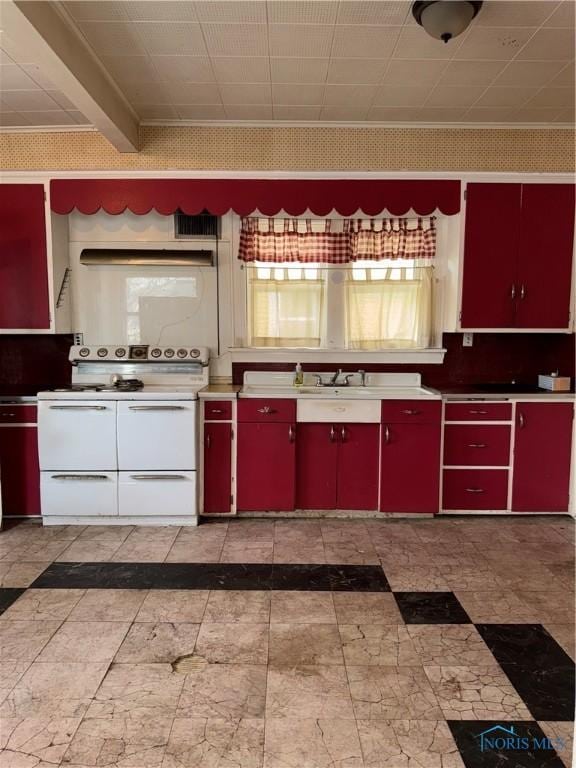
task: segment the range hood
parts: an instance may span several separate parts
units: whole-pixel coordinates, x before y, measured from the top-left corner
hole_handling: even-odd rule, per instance
[[[86,265],[128,265],[141,266],[145,265],[154,266],[197,266],[210,267],[214,266],[214,254],[212,250],[166,249],[114,249],[104,247],[98,248],[83,249],[80,255],[80,263]]]

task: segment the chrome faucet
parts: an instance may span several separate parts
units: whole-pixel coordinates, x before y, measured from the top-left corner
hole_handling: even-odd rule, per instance
[[[364,370],[358,370],[357,374],[358,373],[360,375],[361,379],[361,386],[365,387],[366,385],[366,371]]]
[[[312,374],[316,379],[315,387],[322,387],[323,385],[322,379],[321,375],[317,374]]]
[[[336,386],[337,384],[338,377],[342,374],[342,369],[338,369],[330,379],[330,385],[332,386]]]

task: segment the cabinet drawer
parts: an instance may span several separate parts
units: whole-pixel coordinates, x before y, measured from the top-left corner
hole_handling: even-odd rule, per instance
[[[231,420],[232,416],[232,401],[205,401],[204,406],[204,418],[207,421],[222,420]]]
[[[41,472],[41,510],[43,516],[99,516],[104,517],[118,515],[118,498],[117,472],[65,472]]]
[[[296,399],[281,399],[273,398],[259,399],[243,399],[238,401],[238,421],[243,422],[294,422],[296,418]]]
[[[0,424],[23,423],[36,423],[37,419],[37,405],[0,404]]]
[[[196,496],[196,472],[120,472],[118,487],[118,504],[120,516],[141,516],[168,517],[195,516],[197,511]]]
[[[510,425],[452,425],[445,425],[444,436],[444,465],[491,466],[508,466],[510,458]]]
[[[501,421],[511,420],[512,416],[512,405],[509,403],[447,403],[445,409],[445,421]]]
[[[507,508],[508,486],[508,471],[502,470],[445,470],[443,474],[443,510],[499,510]]]
[[[399,400],[386,400],[382,402],[381,416],[384,423],[435,423],[439,421],[441,417],[441,401]]]

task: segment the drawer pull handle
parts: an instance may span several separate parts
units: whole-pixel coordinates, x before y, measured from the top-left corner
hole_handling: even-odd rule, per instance
[[[56,410],[93,410],[100,411],[107,410],[107,406],[95,405],[52,405],[48,408]]]
[[[487,446],[487,444],[483,443],[471,443],[467,445],[469,446],[467,447],[474,448],[486,448]]]
[[[69,474],[56,474],[51,476],[52,479],[67,480],[91,481],[93,480],[104,481],[109,479],[107,475],[91,475]]]
[[[468,411],[470,412],[469,413],[473,415],[487,415],[488,413],[488,411],[484,410],[478,410],[472,409]]]
[[[484,489],[480,488],[465,488],[466,492],[471,493],[483,493],[484,491]]]
[[[526,289],[524,284],[521,285],[520,295],[520,299],[523,300],[525,298],[526,294]]]
[[[341,429],[341,436],[342,442],[346,442],[346,439],[347,435],[346,430],[344,426],[342,426]]]
[[[295,442],[295,432],[294,428],[291,424],[288,431],[289,439],[290,444]]]
[[[336,435],[334,426],[332,424],[330,431],[330,436],[329,434],[330,440],[330,442],[334,443],[336,439]]]
[[[131,479],[138,480],[168,481],[171,480],[187,480],[186,476],[182,475],[170,475],[148,474],[137,474],[135,475],[130,475]]]
[[[268,415],[274,413],[276,413],[276,410],[271,408],[270,406],[265,406],[256,410],[261,414]]]
[[[210,449],[211,445],[211,438],[210,434],[207,434],[206,437],[205,442],[207,450],[208,449]]]
[[[390,443],[390,430],[388,426],[386,426],[384,432],[384,444],[386,444],[386,445]]]
[[[510,295],[511,300],[514,300],[516,295],[516,285],[512,283]]]
[[[519,426],[520,428],[524,428],[525,426],[525,418],[523,413],[521,411],[519,414]]]
[[[215,414],[219,414],[223,413],[223,410],[221,409],[211,408],[213,409],[209,409],[211,413]]]
[[[150,406],[146,405],[142,405],[138,406],[129,406],[129,410],[140,411],[172,411],[185,410],[185,406],[165,405]]]
[[[403,409],[401,412],[406,415],[417,415],[421,412],[419,410],[413,409]]]
[[[16,414],[14,413],[8,412],[4,412],[0,414],[1,417],[16,417]]]

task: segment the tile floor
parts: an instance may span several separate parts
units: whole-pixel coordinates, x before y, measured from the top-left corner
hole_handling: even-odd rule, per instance
[[[564,768],[571,765],[574,700],[574,521],[568,517],[471,517],[429,520],[301,521],[242,520],[211,522],[196,529],[113,527],[41,527],[23,523],[0,533],[0,764],[5,768],[461,768]]]

